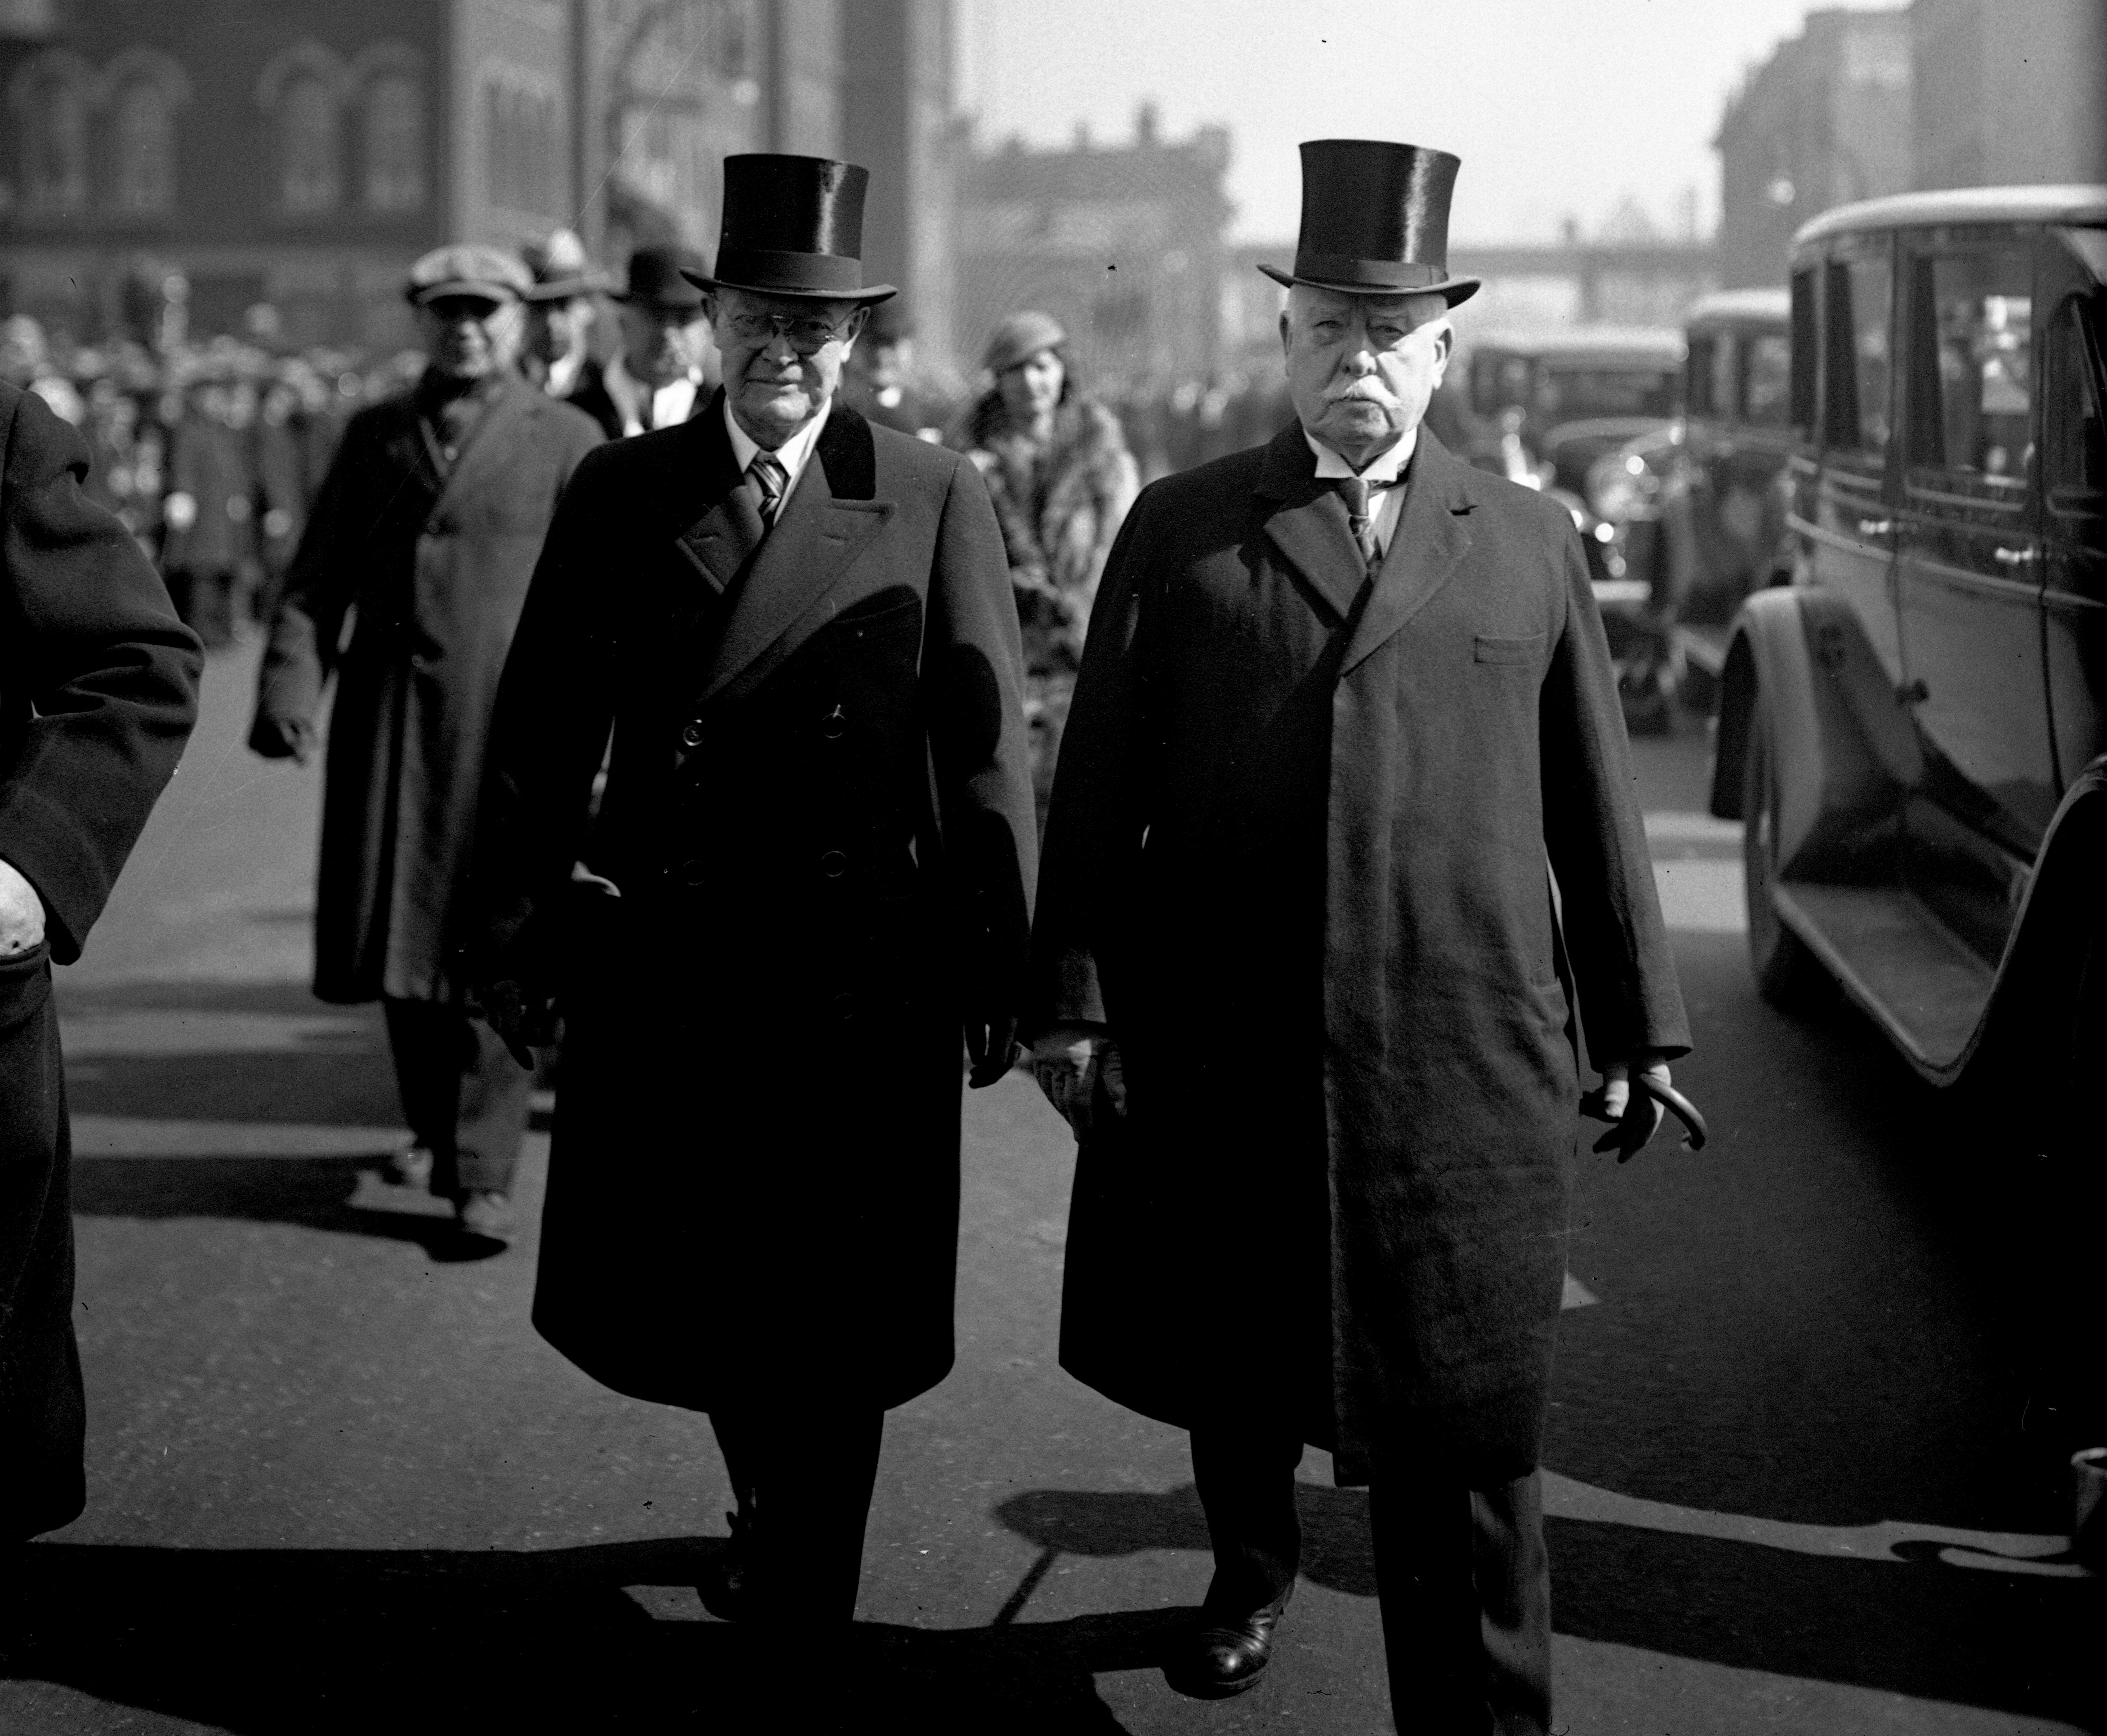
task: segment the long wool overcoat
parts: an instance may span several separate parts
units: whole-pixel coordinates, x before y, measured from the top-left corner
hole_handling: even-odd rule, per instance
[[[566,1031],[533,1319],[544,1336],[589,1374],[629,1395],[696,1408],[802,1388],[844,1403],[898,1404],[938,1382],[952,1362],[964,1021],[1021,1011],[1036,842],[1020,700],[1018,627],[1000,536],[985,487],[965,459],[834,407],[774,530],[763,529],[725,427],[721,397],[690,423],[612,444],[582,464],[552,527],[500,695],[477,858],[488,976],[556,997]],[[611,727],[613,752],[596,816],[592,789]]]
[[[1294,425],[1269,443],[1152,484],[1130,514],[1101,590],[1054,794],[1035,936],[1035,1025],[1102,1021],[1124,1047],[1130,1113],[1080,1152],[1067,1250],[1061,1357],[1069,1370],[1121,1403],[1179,1426],[1215,1415],[1287,1417],[1335,1452],[1341,1481],[1363,1481],[1386,1436],[1411,1433],[1483,1478],[1512,1477],[1535,1461],[1560,1295],[1578,1083],[1570,1013],[1575,983],[1594,1061],[1687,1044],[1602,632],[1573,527],[1557,504],[1460,464],[1422,428],[1396,536],[1370,594],[1343,506]]]
[[[452,1002],[464,998],[465,902],[482,757],[499,678],[557,498],[579,460],[602,437],[588,417],[507,376],[449,467],[414,392],[362,411],[348,425],[289,572],[260,675],[259,715],[312,722],[330,675],[338,682],[327,748],[316,925],[315,993],[327,1002],[356,1003],[381,998]],[[348,643],[339,651],[348,613],[354,617]]]
[[[44,943],[0,961],[0,1553],[23,1537],[70,1523],[83,1506],[84,1397],[73,1326],[74,1249],[70,1198],[70,1136],[57,1016],[50,1000],[52,964],[74,962],[193,727],[200,657],[197,638],[178,621],[163,584],[123,523],[85,496],[90,455],[79,435],[34,395],[0,381],[0,856],[33,885],[47,911]]]

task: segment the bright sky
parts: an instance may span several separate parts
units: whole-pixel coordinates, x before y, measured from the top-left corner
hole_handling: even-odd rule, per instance
[[[1687,190],[1695,190],[1698,223],[1709,233],[1718,216],[1718,161],[1710,146],[1727,97],[1748,68],[1799,29],[1804,0],[959,0],[959,106],[977,117],[983,144],[1021,132],[1032,144],[1065,144],[1083,121],[1101,144],[1130,138],[1137,105],[1154,98],[1167,137],[1182,137],[1202,122],[1229,125],[1234,144],[1229,186],[1238,239],[1277,240],[1294,236],[1299,208],[1298,141],[1321,137],[1386,137],[1453,150],[1462,157],[1451,233],[1478,242],[1550,239],[1569,213],[1593,231],[1630,197],[1664,231],[1678,227]]]

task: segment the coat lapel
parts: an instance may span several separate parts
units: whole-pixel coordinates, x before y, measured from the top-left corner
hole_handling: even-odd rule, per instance
[[[1336,490],[1315,478],[1315,459],[1297,423],[1278,434],[1268,446],[1259,485],[1260,495],[1275,504],[1264,521],[1267,536],[1286,561],[1313,588],[1337,620],[1346,619],[1365,579],[1365,564],[1354,539],[1347,512]]]
[[[820,442],[738,591],[699,701],[705,703],[721,694],[788,635],[801,620],[823,609],[828,594],[895,511],[892,501],[842,496],[868,491],[867,474],[874,465],[869,432],[859,417],[839,431],[831,425],[845,410],[837,406]]]
[[[683,437],[699,440],[699,467],[705,510],[676,539],[676,549],[717,595],[727,593],[762,541],[766,531],[752,494],[746,487],[721,415],[712,413],[694,418],[683,426]],[[709,402],[710,411],[715,412],[719,397],[714,395]]]
[[[1372,594],[1349,644],[1341,675],[1349,672],[1408,622],[1444,585],[1472,542],[1467,520],[1473,505],[1463,487],[1465,469],[1423,424],[1409,469],[1407,494],[1398,527],[1378,573]]]

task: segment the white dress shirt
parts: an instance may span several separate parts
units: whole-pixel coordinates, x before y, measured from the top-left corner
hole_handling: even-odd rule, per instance
[[[1321,480],[1346,479],[1359,476],[1369,487],[1372,527],[1379,552],[1386,556],[1395,532],[1404,498],[1404,473],[1416,448],[1417,426],[1407,431],[1395,445],[1371,461],[1365,469],[1358,472],[1335,450],[1304,430],[1305,440],[1316,458],[1316,477]]]
[[[624,435],[630,437],[650,428],[663,428],[686,421],[694,411],[701,376],[697,371],[654,389],[636,379],[627,370],[619,352],[608,363],[604,371],[604,382],[622,421]],[[647,402],[650,419],[645,420]]]
[[[832,408],[830,397],[818,414],[772,454],[785,471],[786,479],[777,509],[778,518],[807,464]],[[763,450],[739,425],[731,413],[728,396],[722,411],[726,428],[742,476],[748,469],[756,454]]]

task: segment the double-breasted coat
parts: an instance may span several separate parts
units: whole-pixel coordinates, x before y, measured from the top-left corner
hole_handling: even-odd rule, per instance
[[[83,1505],[83,1393],[72,1324],[73,1245],[69,1197],[70,1142],[58,1025],[49,998],[52,962],[74,962],[155,802],[168,781],[194,723],[201,653],[195,635],[178,621],[164,585],[123,523],[83,496],[89,455],[80,437],[34,396],[0,382],[0,856],[33,885],[47,910],[45,942],[0,961],[0,1546],[71,1521]]]
[[[557,999],[566,1032],[533,1320],[544,1336],[585,1370],[625,1393],[698,1409],[801,1387],[845,1403],[896,1404],[936,1384],[951,1366],[964,1023],[1020,1011],[1036,844],[1020,705],[1018,633],[1000,535],[984,487],[966,460],[833,407],[776,525],[766,534],[725,427],[720,397],[687,424],[610,444],[582,464],[553,525],[500,693],[476,863],[489,978]],[[613,751],[596,814],[592,787],[611,729]]]
[[[1129,518],[1101,588],[1053,798],[1035,935],[1035,1025],[1102,1021],[1124,1047],[1130,1113],[1081,1150],[1067,1247],[1061,1356],[1068,1370],[1122,1404],[1181,1426],[1216,1415],[1289,1416],[1335,1454],[1341,1481],[1364,1481],[1385,1438],[1407,1431],[1486,1480],[1514,1477],[1535,1461],[1559,1300],[1579,1086],[1570,1016],[1575,987],[1596,1062],[1687,1043],[1631,778],[1612,672],[1575,531],[1557,504],[1462,464],[1422,428],[1396,533],[1370,592],[1344,508],[1293,424],[1269,443],[1152,484]]]
[[[315,993],[326,1001],[354,1003],[383,998],[454,1003],[465,998],[465,901],[483,753],[500,675],[559,494],[600,433],[589,418],[505,375],[450,464],[415,391],[375,406],[353,419],[323,484],[285,582],[259,677],[258,717],[313,722],[328,679],[337,680],[327,747],[316,923]]]

